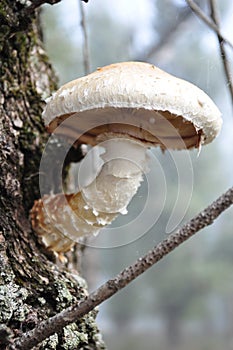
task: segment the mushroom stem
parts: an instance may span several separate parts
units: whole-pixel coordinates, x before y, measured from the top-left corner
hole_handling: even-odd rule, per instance
[[[40,236],[43,243],[48,249],[60,253],[67,251],[82,237],[89,235],[95,235],[99,233],[100,229],[111,223],[119,214],[126,214],[128,205],[132,198],[136,193],[143,179],[143,173],[147,170],[148,158],[145,147],[142,142],[127,138],[123,135],[113,134],[101,135],[104,140],[101,144],[105,151],[100,157],[103,164],[96,177],[91,183],[84,187],[76,194],[65,195],[61,194],[49,196],[45,196],[41,199],[35,202],[31,212],[32,225],[36,233]]]

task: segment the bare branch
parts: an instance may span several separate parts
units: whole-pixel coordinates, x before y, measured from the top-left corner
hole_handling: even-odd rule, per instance
[[[193,0],[186,0],[187,3],[196,15],[205,23],[212,29],[216,32],[216,33],[221,39],[223,41],[227,44],[233,49],[233,45],[228,39],[224,37],[219,28],[214,21],[211,20]]]
[[[30,349],[56,332],[58,332],[64,327],[82,317],[104,301],[108,299],[118,291],[126,286],[137,277],[159,261],[177,247],[196,233],[205,227],[212,224],[219,215],[233,204],[233,187],[232,187],[211,204],[182,227],[176,232],[170,235],[151,250],[144,256],[140,258],[132,265],[123,270],[114,278],[108,281],[99,288],[77,304],[42,322],[34,329],[21,336],[23,337],[15,339],[14,346],[19,350],[25,350]]]
[[[188,11],[183,12],[179,19],[179,20],[174,21],[170,21],[167,26],[165,31],[161,37],[160,37],[159,41],[154,44],[150,47],[148,51],[140,55],[137,59],[138,60],[144,61],[148,61],[152,56],[161,51],[164,46],[170,44],[168,43],[172,41],[182,25],[189,20],[190,16],[192,13],[192,11],[188,9]]]
[[[37,8],[46,3],[47,3],[52,5],[57,3],[61,1],[62,0],[36,0],[32,1],[31,5],[23,9],[22,11],[24,15],[29,15]]]
[[[233,86],[231,73],[231,69],[228,58],[227,59],[227,54],[224,43],[224,40],[217,34],[219,45],[221,55],[221,59],[223,64],[224,69],[226,78],[228,84],[227,84],[230,94],[232,102],[233,104]],[[218,28],[220,28],[220,24],[218,11],[217,7],[216,0],[209,0],[209,3],[211,12],[211,16],[214,22]]]
[[[83,4],[80,0],[78,0],[80,5],[81,21],[81,26],[83,38],[83,63],[86,76],[89,72],[90,74],[90,57],[89,52],[88,39],[87,30],[86,19]]]

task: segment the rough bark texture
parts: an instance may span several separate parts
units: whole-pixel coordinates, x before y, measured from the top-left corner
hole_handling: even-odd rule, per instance
[[[29,18],[20,16],[20,11],[24,8],[26,1],[2,0],[0,6],[0,137],[0,287],[0,349],[5,349],[13,338],[35,327],[40,321],[53,315],[76,302],[87,294],[85,282],[76,271],[69,271],[63,266],[59,266],[45,255],[32,232],[28,214],[35,199],[39,197],[38,172],[40,159],[47,136],[45,132],[41,118],[41,113],[43,106],[43,98],[50,94],[56,85],[56,80],[40,40],[40,29],[37,14],[32,13]],[[65,327],[61,333],[54,335],[33,349],[103,349],[104,345],[95,323],[96,311],[90,313],[77,322]]]

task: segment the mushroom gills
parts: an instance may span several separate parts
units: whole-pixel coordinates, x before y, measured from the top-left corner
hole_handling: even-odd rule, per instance
[[[105,133],[120,133],[131,136],[136,139],[141,140],[149,146],[159,146],[163,149],[183,149],[198,148],[199,135],[203,129],[197,129],[192,122],[179,115],[172,114],[168,111],[158,111],[148,110],[140,108],[136,109],[130,108],[106,108],[101,108],[80,112],[77,117],[76,113],[55,118],[48,128],[48,131],[52,131],[57,134],[69,138],[73,142],[79,144],[85,143],[95,146],[99,136]]]

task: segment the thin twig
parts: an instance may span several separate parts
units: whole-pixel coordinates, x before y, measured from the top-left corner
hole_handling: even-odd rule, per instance
[[[151,57],[157,53],[159,53],[163,48],[163,46],[168,45],[169,47],[169,43],[174,37],[180,29],[181,25],[182,25],[187,21],[188,21],[192,13],[192,12],[188,7],[185,12],[175,21],[170,21],[168,25],[167,24],[166,29],[160,37],[159,42],[156,43],[149,48],[148,52],[146,52],[137,58],[137,60],[144,61],[149,61]]]
[[[53,334],[60,331],[65,326],[76,321],[92,310],[98,305],[109,298],[155,264],[181,244],[203,228],[212,224],[219,215],[233,204],[233,187],[232,187],[215,201],[192,219],[176,232],[170,235],[156,246],[143,257],[139,258],[134,264],[126,268],[114,278],[108,281],[99,288],[77,304],[70,307],[56,315],[42,322],[34,329],[29,331],[20,338],[15,339],[14,346],[19,350],[28,350]]]
[[[35,0],[31,2],[31,5],[22,9],[22,11],[23,15],[27,15],[27,16],[31,14],[34,10],[42,5],[47,3],[48,4],[53,5],[60,2],[62,0]],[[89,1],[87,0],[82,0],[79,2],[84,1],[86,3]]]
[[[219,45],[221,55],[221,59],[223,64],[224,69],[226,78],[227,80],[227,84],[230,94],[232,102],[233,104],[233,85],[232,80],[231,69],[228,58],[227,57],[227,53],[225,48],[225,44],[222,38],[217,34]],[[219,15],[217,7],[216,0],[209,0],[210,9],[211,13],[211,17],[218,28],[220,28],[220,24]]]
[[[30,15],[33,11],[34,13],[34,10],[42,5],[47,3],[48,4],[54,5],[55,4],[61,1],[62,0],[35,0],[33,1],[32,1],[30,6],[24,8],[22,11],[24,15]]]
[[[213,29],[220,38],[233,49],[233,44],[226,38],[223,35],[218,27],[202,10],[193,0],[186,0],[187,3],[196,15],[212,29]]]
[[[83,38],[83,61],[85,73],[86,75],[90,73],[90,58],[89,51],[88,40],[87,29],[86,20],[83,3],[82,2],[78,0],[80,5],[81,21],[81,26]]]

